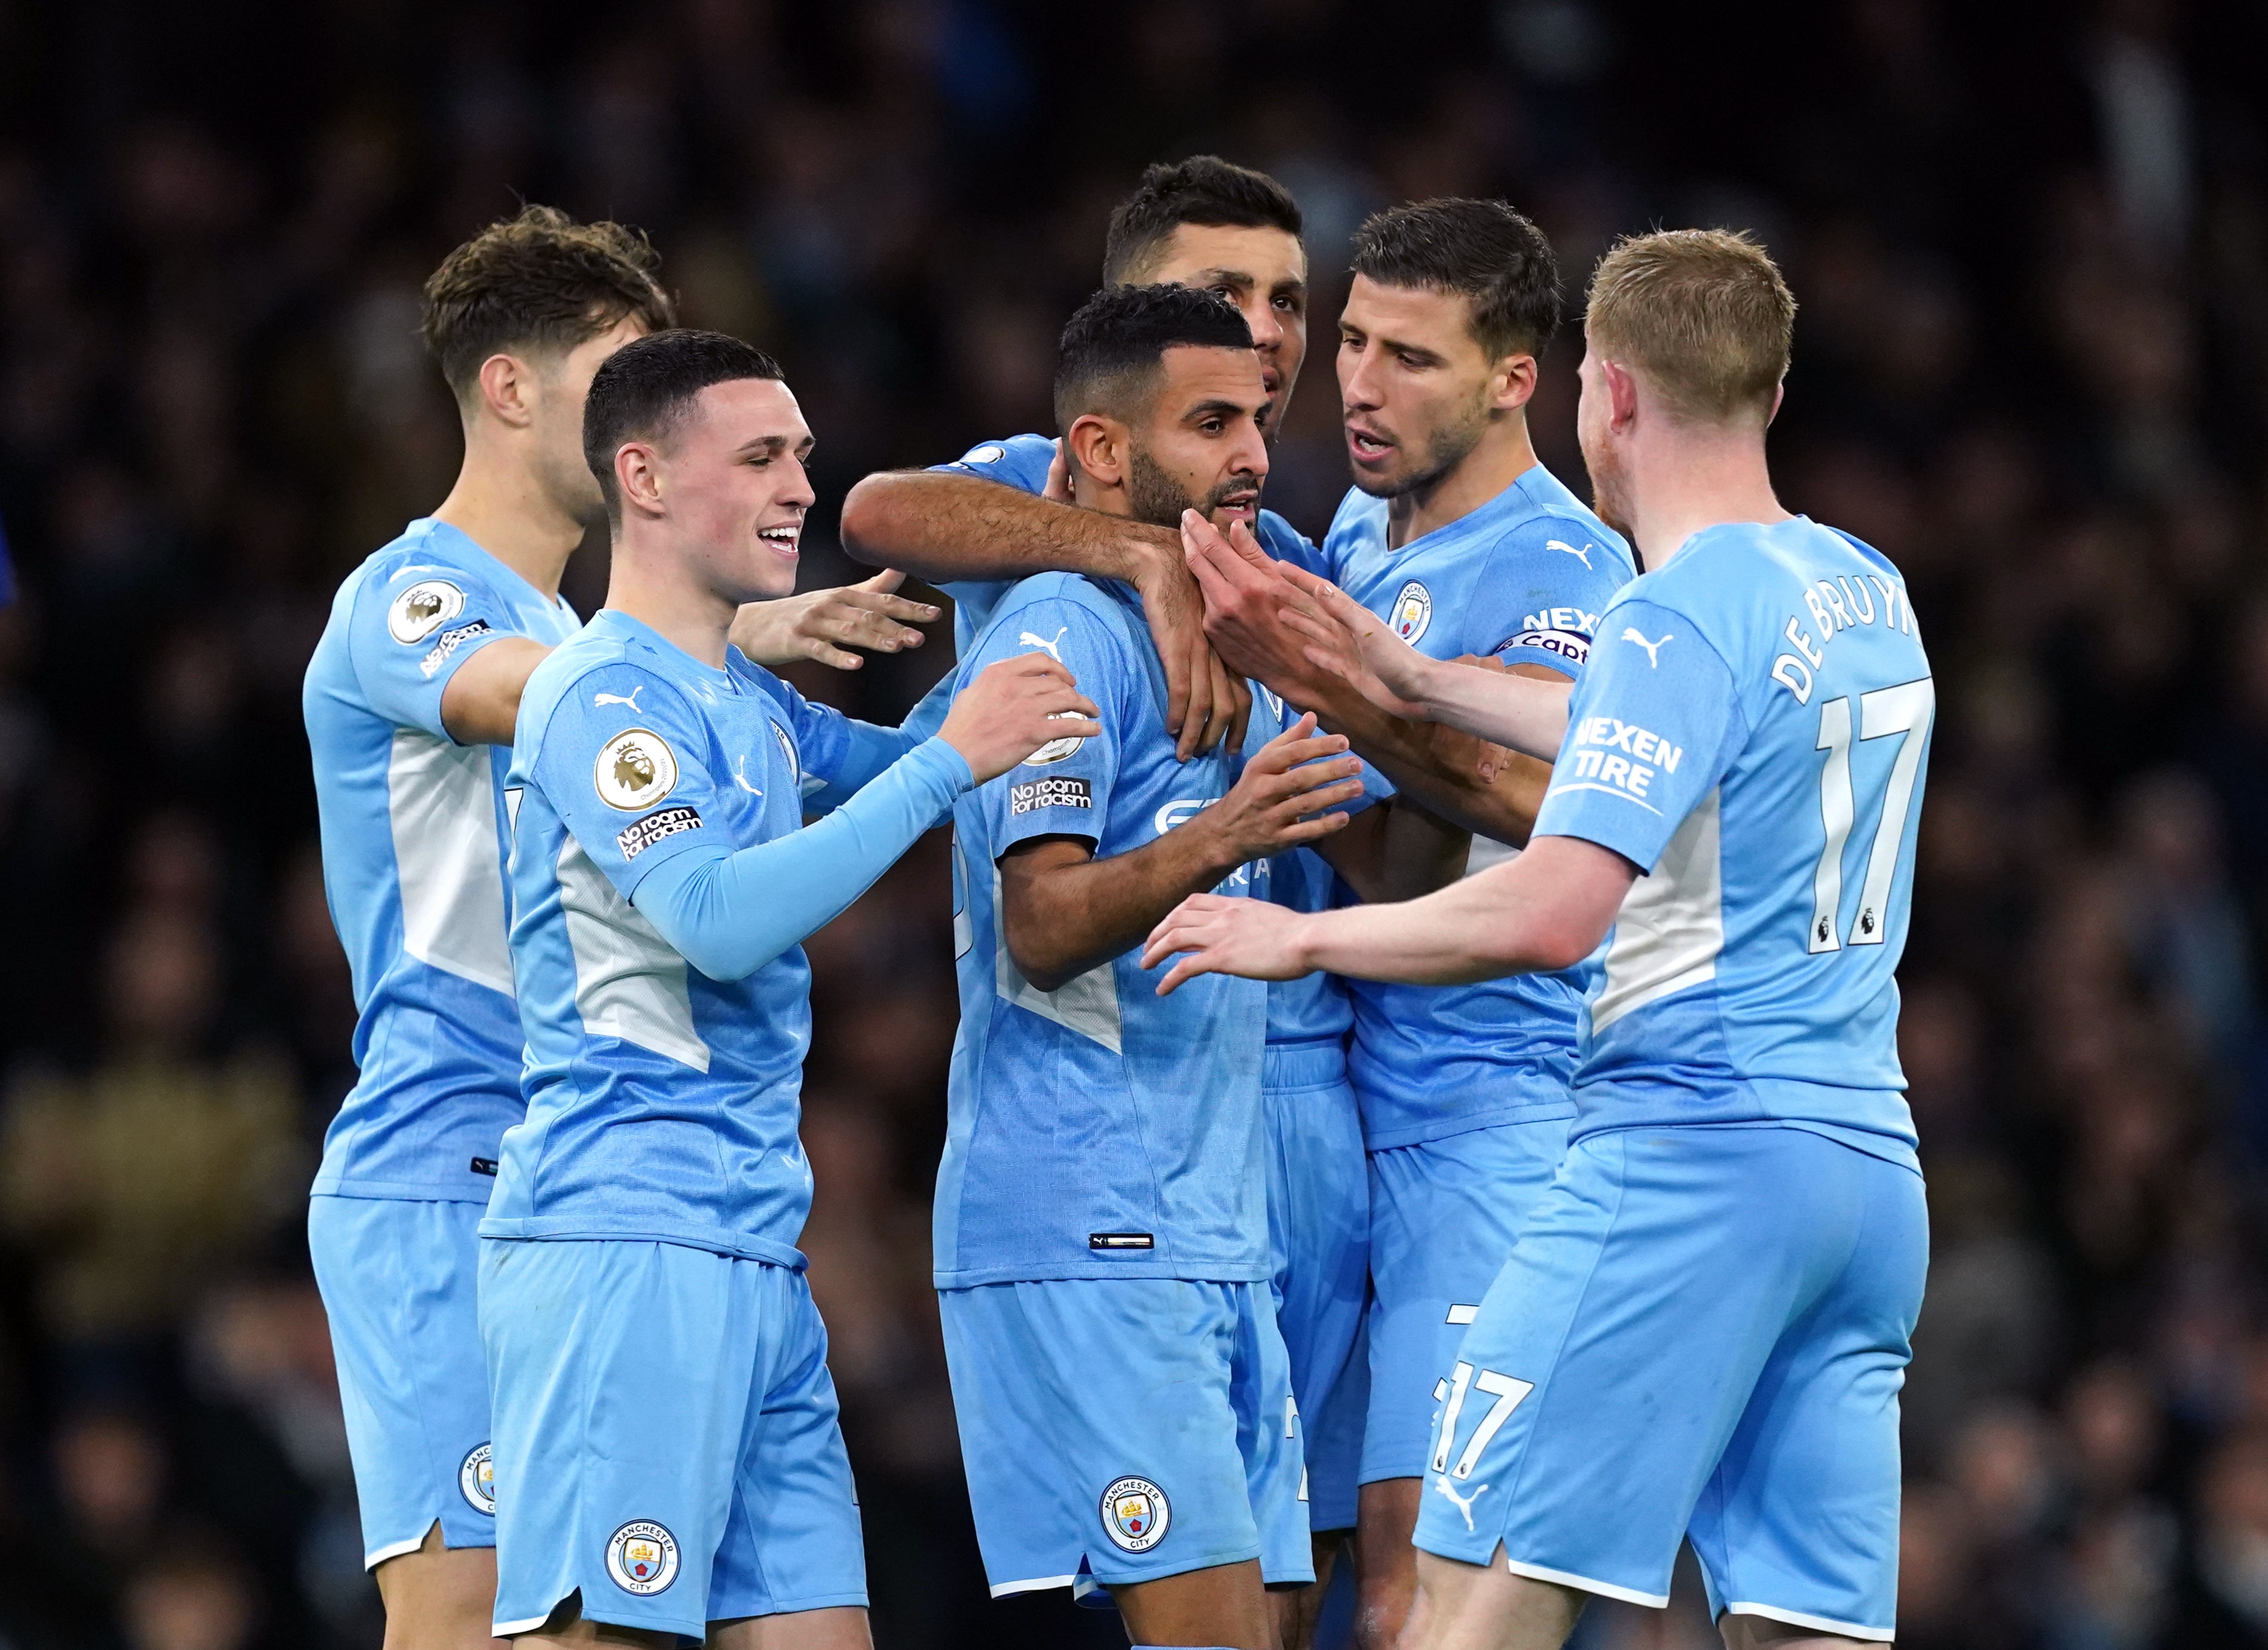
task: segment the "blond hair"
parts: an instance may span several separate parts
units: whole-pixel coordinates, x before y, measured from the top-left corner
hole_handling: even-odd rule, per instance
[[[1718,230],[1684,230],[1623,237],[1602,258],[1591,282],[1586,326],[1592,349],[1643,373],[1674,417],[1698,422],[1727,422],[1746,415],[1768,416],[1789,363],[1795,302],[1779,270],[1762,246],[1744,233]]]

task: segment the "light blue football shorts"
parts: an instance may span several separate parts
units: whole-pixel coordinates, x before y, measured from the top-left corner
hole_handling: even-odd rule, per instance
[[[582,1616],[594,1621],[701,1639],[710,1622],[866,1603],[860,1520],[826,1357],[826,1334],[802,1273],[793,1269],[679,1244],[636,1240],[487,1240],[482,1242],[481,1318],[495,1408],[498,1579],[494,1631],[499,1637],[534,1630],[570,1595],[580,1593]]]
[[[1301,1454],[1286,1357],[1267,1284],[1134,1279],[999,1283],[939,1291],[944,1337],[976,1528],[993,1596],[1070,1586],[1076,1595],[1257,1558],[1267,1584],[1301,1584],[1314,1580],[1306,1507],[1299,1499]]]
[[[1274,1300],[1300,1418],[1310,1524],[1318,1532],[1351,1529],[1354,1522],[1369,1375],[1364,1341],[1369,1271],[1369,1182],[1357,1102],[1347,1082],[1344,1045],[1335,1039],[1267,1045],[1263,1064],[1263,1114],[1268,1134],[1269,1210]]]
[[[366,1568],[419,1548],[437,1522],[450,1549],[496,1545],[488,1388],[476,1311],[477,1225],[485,1212],[482,1203],[324,1195],[310,1198],[309,1251],[329,1322],[363,1529]]]
[[[1497,1280],[1527,1214],[1547,1190],[1565,1153],[1569,1120],[1550,1118],[1491,1126],[1429,1141],[1370,1153],[1373,1302],[1369,1324],[1370,1397],[1360,1471],[1361,1483],[1423,1475],[1430,1451],[1437,1384],[1448,1370],[1484,1296]]]
[[[1719,1126],[1601,1132],[1576,1142],[1556,1184],[1532,1214],[1446,1380],[1416,1541],[1424,1551],[1479,1565],[1502,1558],[1515,1573],[1634,1602],[1664,1606],[1680,1542],[1690,1536],[1714,1609],[1874,1641],[1894,1636],[1900,1485],[1898,1398],[1928,1258],[1923,1181],[1911,1169],[1800,1127]]]

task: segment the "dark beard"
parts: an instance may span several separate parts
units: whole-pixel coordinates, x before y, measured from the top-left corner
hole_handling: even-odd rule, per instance
[[[1229,494],[1247,491],[1258,492],[1258,484],[1248,475],[1233,475],[1224,480],[1209,498],[1200,502],[1138,446],[1131,451],[1127,486],[1128,501],[1134,518],[1152,525],[1178,530],[1183,511],[1194,510],[1209,518]]]

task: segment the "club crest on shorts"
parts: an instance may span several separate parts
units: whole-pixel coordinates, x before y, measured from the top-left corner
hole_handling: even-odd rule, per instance
[[[678,1543],[664,1525],[652,1521],[632,1521],[617,1529],[608,1542],[606,1560],[608,1574],[625,1592],[642,1596],[662,1593],[674,1581],[681,1566]]]
[[[459,1480],[460,1492],[466,1500],[475,1511],[494,1517],[496,1508],[491,1443],[484,1441],[468,1452],[460,1464]]]
[[[1171,1508],[1163,1490],[1147,1479],[1129,1476],[1115,1480],[1102,1493],[1101,1513],[1105,1533],[1116,1546],[1128,1552],[1145,1552],[1156,1546],[1168,1532]]]
[[[387,618],[389,634],[398,642],[407,644],[417,642],[463,611],[467,598],[461,588],[446,580],[433,579],[416,582],[401,592],[390,605]]]
[[[1416,644],[1429,627],[1433,607],[1432,598],[1423,582],[1412,580],[1406,583],[1395,598],[1390,618],[1397,636],[1406,643]]]
[[[615,736],[603,745],[594,764],[593,779],[598,796],[613,808],[631,811],[641,811],[667,796],[678,781],[680,771],[673,751],[660,737],[644,729],[633,729]]]

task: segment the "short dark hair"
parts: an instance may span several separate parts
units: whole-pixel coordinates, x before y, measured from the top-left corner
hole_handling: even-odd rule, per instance
[[[655,279],[659,258],[643,232],[610,222],[582,224],[553,207],[528,204],[516,216],[494,223],[450,253],[424,284],[421,332],[448,383],[460,399],[468,397],[482,363],[497,352],[513,349],[570,350],[636,316],[652,332],[674,324],[674,304]]]
[[[729,334],[703,329],[669,329],[634,341],[612,355],[600,366],[590,388],[583,418],[584,456],[600,487],[612,521],[621,519],[614,469],[615,457],[627,441],[665,439],[702,392],[713,385],[746,379],[780,380],[784,377],[777,363],[762,350]]]
[[[1187,346],[1252,349],[1251,329],[1238,308],[1215,292],[1169,284],[1106,287],[1092,296],[1071,319],[1062,334],[1055,385],[1055,407],[1059,430],[1066,432],[1078,416],[1095,411],[1127,419],[1154,391],[1167,348]]]
[[[1562,309],[1557,264],[1547,239],[1532,222],[1501,200],[1442,198],[1399,206],[1374,214],[1361,224],[1353,241],[1351,272],[1385,285],[1461,294],[1469,299],[1470,332],[1491,359],[1522,352],[1541,356],[1558,327]]]
[[[1113,210],[1108,231],[1102,275],[1106,284],[1124,283],[1145,273],[1142,267],[1182,224],[1278,228],[1297,238],[1302,233],[1303,217],[1294,199],[1282,185],[1265,174],[1208,154],[1175,162],[1153,164],[1145,171],[1135,190]]]

